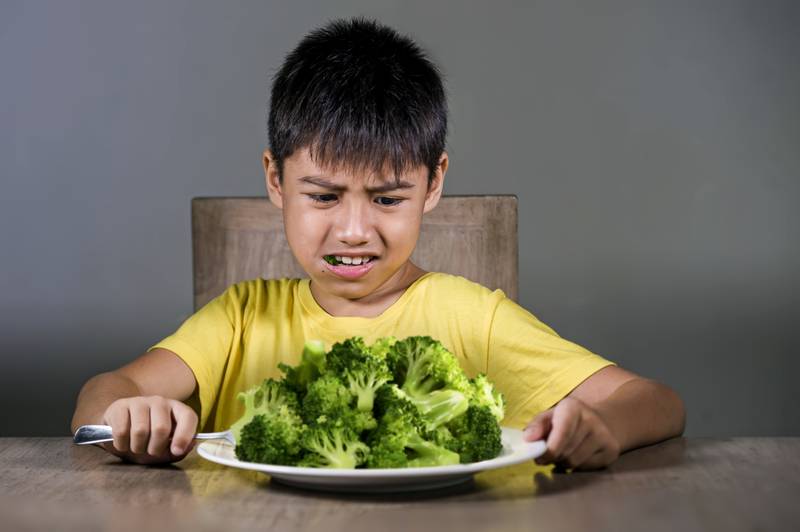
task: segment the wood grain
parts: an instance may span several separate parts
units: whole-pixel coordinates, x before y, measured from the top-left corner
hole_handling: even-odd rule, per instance
[[[590,530],[594,531],[797,530],[800,525],[800,438],[676,439],[625,454],[611,468],[596,472],[550,474],[549,469],[528,464],[476,475],[475,481],[457,489],[405,495],[349,495],[303,491],[271,483],[266,475],[232,469],[203,460],[194,453],[175,466],[157,468],[124,464],[98,448],[73,446],[67,438],[0,438],[0,509],[3,530],[188,530],[261,530],[390,531],[399,530]]]
[[[227,286],[240,281],[257,278],[307,277],[295,260],[284,236],[282,213],[265,198],[195,198],[192,202],[192,232],[194,279],[194,304],[196,309],[223,292]],[[511,298],[516,300],[518,292],[517,200],[515,196],[497,195],[493,196],[444,196],[436,208],[424,216],[420,237],[411,260],[424,269],[460,275],[493,289],[500,288]]]

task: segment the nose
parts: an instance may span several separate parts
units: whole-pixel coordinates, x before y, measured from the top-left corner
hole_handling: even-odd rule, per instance
[[[370,240],[371,234],[373,230],[372,225],[372,219],[368,207],[360,201],[347,201],[339,211],[336,223],[335,236],[339,242],[353,247],[367,244]]]

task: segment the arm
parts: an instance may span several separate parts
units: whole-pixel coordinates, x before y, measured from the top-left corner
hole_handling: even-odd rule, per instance
[[[114,437],[113,445],[103,445],[106,450],[129,460],[142,463],[170,462],[178,460],[190,451],[192,440],[197,424],[197,414],[183,402],[192,395],[196,386],[195,377],[187,365],[174,353],[165,349],[155,349],[119,369],[93,377],[81,388],[71,425],[72,431],[85,424],[107,424],[112,426]]]
[[[530,441],[547,437],[548,452],[538,461],[542,463],[559,462],[571,467],[584,468],[594,468],[606,466],[616,460],[620,453],[633,448],[657,442],[681,434],[685,424],[685,411],[682,401],[675,392],[665,385],[645,379],[623,369],[611,366],[598,371],[579,385],[565,398],[550,409],[536,416],[526,428],[525,437]]]

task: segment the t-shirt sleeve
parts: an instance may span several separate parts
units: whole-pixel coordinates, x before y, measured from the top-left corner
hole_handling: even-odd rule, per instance
[[[208,303],[187,319],[176,332],[151,347],[148,351],[157,348],[167,349],[175,353],[189,366],[195,377],[198,388],[197,392],[200,403],[200,427],[205,427],[210,413],[218,397],[219,390],[223,380],[225,370],[235,338],[240,335],[241,311],[237,296],[237,286],[233,285],[219,296]]]
[[[487,354],[487,376],[504,395],[506,400],[506,416],[502,424],[520,429],[537,414],[553,406],[593,373],[613,363],[572,342],[562,338],[528,311],[496,290],[499,300],[489,321],[489,334]]]

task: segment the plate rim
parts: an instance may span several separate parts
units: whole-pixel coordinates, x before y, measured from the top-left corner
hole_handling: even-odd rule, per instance
[[[210,449],[220,447],[233,447],[230,443],[219,441],[206,441],[197,446],[197,452],[203,458],[212,462],[236,468],[263,472],[268,474],[285,475],[301,478],[325,477],[352,480],[382,478],[405,478],[409,479],[432,476],[442,476],[471,474],[519,464],[540,457],[546,450],[546,443],[543,439],[526,443],[522,438],[522,430],[501,426],[502,433],[503,449],[511,452],[488,460],[466,464],[409,468],[355,469],[340,469],[301,467],[248,462],[216,455]]]

